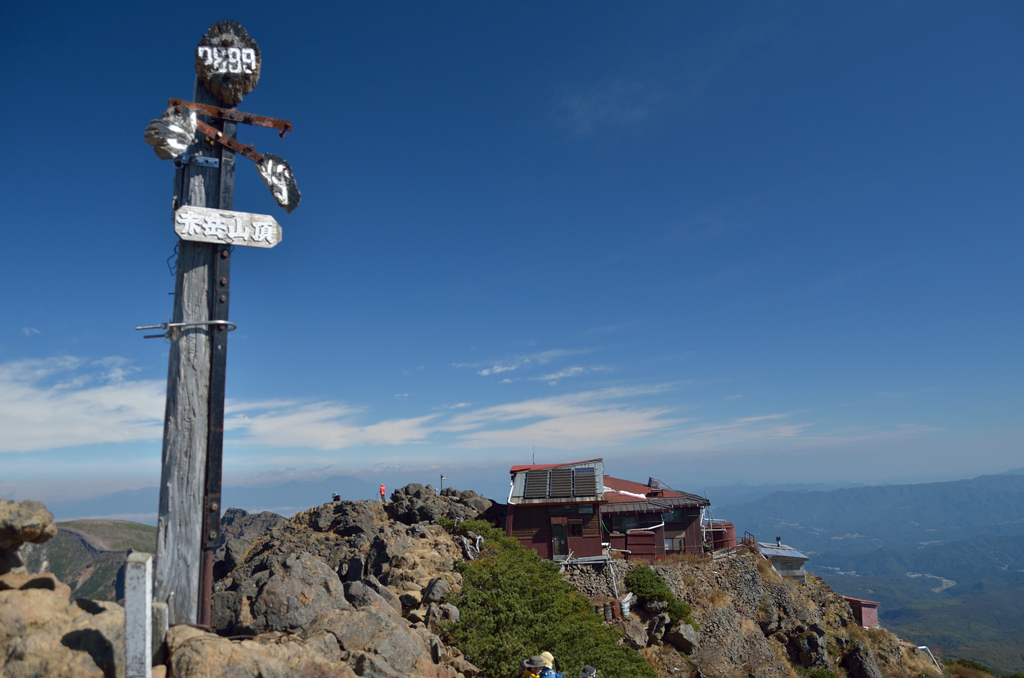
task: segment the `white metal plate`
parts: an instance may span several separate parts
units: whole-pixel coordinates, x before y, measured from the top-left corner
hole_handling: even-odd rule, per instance
[[[282,228],[272,216],[192,206],[183,206],[174,213],[174,230],[182,240],[253,247],[272,248],[282,240]]]

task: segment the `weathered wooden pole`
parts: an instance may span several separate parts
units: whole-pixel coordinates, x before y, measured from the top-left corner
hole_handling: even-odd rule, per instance
[[[228,320],[231,252],[234,245],[268,248],[281,242],[281,227],[271,216],[233,212],[235,152],[251,159],[279,205],[290,213],[302,199],[288,163],[274,154],[261,154],[235,140],[237,122],[279,129],[282,136],[291,129],[291,122],[237,111],[234,106],[257,85],[260,71],[260,49],[238,22],[222,21],[212,25],[195,50],[197,79],[192,102],[173,99],[161,118],[151,122],[144,137],[161,159],[174,159],[176,166],[173,201],[175,231],[179,238],[173,318],[167,323],[135,329],[166,329],[170,343],[168,377],[162,457],[154,596],[158,605],[166,604],[170,623],[210,624],[213,558],[221,537],[220,528],[224,409],[228,331],[234,327]]]
[[[200,604],[200,574],[206,555],[200,556],[209,533],[205,514],[215,512],[218,538],[220,506],[204,506],[210,438],[217,437],[215,444],[222,449],[223,415],[223,365],[226,360],[227,332],[225,327],[198,326],[167,330],[170,341],[168,379],[162,457],[155,586],[155,599],[168,603],[172,623],[198,623]],[[221,256],[226,263],[230,257],[229,249],[211,243],[179,241],[173,316],[172,323],[198,323],[227,318],[228,297],[227,274],[217,276]],[[186,160],[175,172],[173,209],[186,205],[231,209],[235,153],[219,145],[209,146],[202,135],[188,150]],[[220,402],[210,402],[214,352],[220,358]],[[224,105],[197,79],[193,98],[198,103]],[[234,136],[235,123],[213,121],[227,135]],[[216,158],[218,166],[206,166],[200,158]],[[220,421],[211,421],[211,414],[219,415]]]

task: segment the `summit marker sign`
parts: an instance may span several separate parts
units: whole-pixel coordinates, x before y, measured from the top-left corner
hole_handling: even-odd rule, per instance
[[[177,235],[183,240],[240,246],[271,248],[282,241],[282,228],[272,216],[265,215],[193,206],[182,206],[174,214],[174,228]]]

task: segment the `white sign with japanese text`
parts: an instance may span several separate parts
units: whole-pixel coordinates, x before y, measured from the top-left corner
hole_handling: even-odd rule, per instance
[[[192,206],[183,206],[174,213],[174,230],[182,240],[254,247],[272,248],[282,240],[282,228],[272,216]]]

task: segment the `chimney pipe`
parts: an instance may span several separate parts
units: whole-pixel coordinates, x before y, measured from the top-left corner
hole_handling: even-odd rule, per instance
[[[781,547],[781,537],[779,536],[776,537],[777,546]]]

